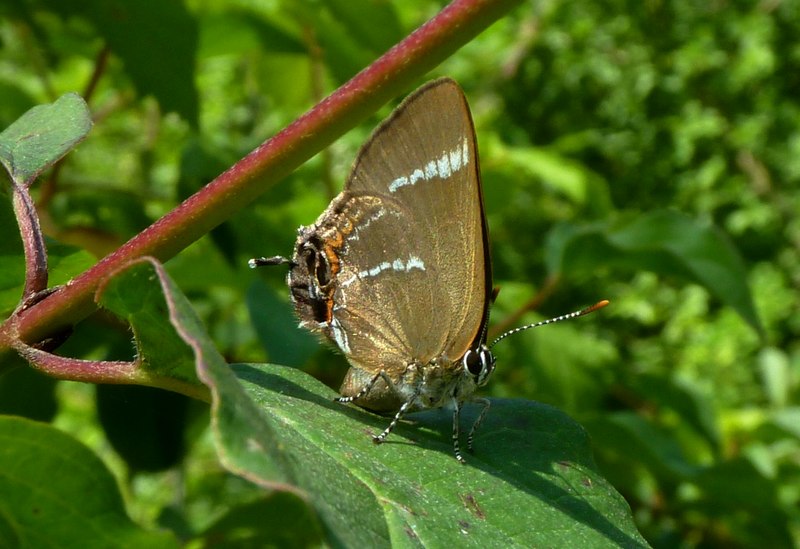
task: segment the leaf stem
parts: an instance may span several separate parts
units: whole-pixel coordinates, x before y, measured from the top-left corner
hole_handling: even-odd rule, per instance
[[[59,356],[24,344],[18,344],[17,349],[20,355],[36,369],[48,375],[61,379],[94,383],[119,384],[132,384],[148,386],[171,390],[199,400],[209,401],[210,397],[207,389],[202,385],[164,376],[151,375],[137,361],[103,361],[85,360]]]
[[[12,201],[22,240],[26,265],[24,290],[18,311],[29,305],[35,296],[47,288],[48,279],[47,254],[37,212],[27,185],[16,182],[11,184],[13,196]]]

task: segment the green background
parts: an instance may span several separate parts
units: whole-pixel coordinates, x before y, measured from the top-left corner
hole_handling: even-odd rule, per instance
[[[564,313],[607,297],[612,305],[591,317],[514,336],[497,346],[498,367],[484,395],[535,400],[564,411],[587,430],[600,473],[627,499],[640,533],[655,547],[793,546],[800,543],[800,297],[800,193],[800,44],[800,2],[542,2],[527,3],[483,33],[429,76],[453,76],[465,90],[476,121],[496,283],[501,289],[491,320],[504,328]],[[60,284],[137,233],[276,132],[439,10],[439,2],[280,1],[253,5],[246,2],[75,2],[17,1],[0,6],[0,127],[5,128],[31,107],[86,88],[100,65],[99,80],[88,101],[96,124],[89,136],[53,176],[46,173],[34,187],[51,258],[51,283]],[[225,527],[230,517],[267,516],[277,506],[303,521],[285,521],[276,543],[316,544],[315,520],[298,499],[248,500],[254,487],[225,471],[214,456],[205,405],[160,390],[53,382],[23,367],[0,378],[0,412],[51,422],[89,446],[114,472],[134,523],[170,528],[182,540]],[[229,362],[268,362],[302,368],[333,388],[347,369],[344,359],[296,328],[281,271],[247,269],[248,257],[291,253],[297,225],[311,223],[340,188],[359,146],[391,105],[261,196],[260,200],[166,264],[170,276],[189,298],[221,355]],[[83,322],[59,353],[84,359],[131,359],[130,331],[104,314]],[[19,298],[19,265],[3,270],[0,304],[8,314]],[[130,10],[135,30],[114,26],[120,5]],[[3,235],[16,231],[3,215]],[[486,427],[502,429],[502,415]]]

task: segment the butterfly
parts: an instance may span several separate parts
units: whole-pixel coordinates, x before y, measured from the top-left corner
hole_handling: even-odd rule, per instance
[[[475,131],[465,94],[453,79],[443,78],[427,83],[408,96],[374,132],[360,150],[342,192],[336,196],[312,225],[299,227],[293,258],[278,257],[250,259],[250,266],[289,264],[287,282],[301,326],[324,335],[343,353],[351,365],[342,384],[338,401],[357,405],[376,412],[393,415],[391,422],[373,441],[382,443],[407,412],[448,406],[453,409],[453,446],[456,459],[465,462],[460,447],[460,411],[465,403],[477,402],[482,408],[468,435],[468,449],[472,449],[474,435],[491,403],[474,392],[488,382],[497,362],[486,340],[493,293],[488,230],[485,217]],[[585,314],[597,306],[535,325],[539,325]]]

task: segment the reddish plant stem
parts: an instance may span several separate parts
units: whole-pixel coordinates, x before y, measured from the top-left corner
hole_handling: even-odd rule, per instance
[[[201,400],[209,401],[210,397],[207,389],[198,383],[193,384],[179,379],[162,376],[152,375],[141,367],[138,362],[114,361],[100,361],[84,360],[59,356],[22,344],[18,344],[17,350],[21,356],[34,366],[37,370],[57,378],[94,383],[115,384],[132,384],[156,387],[171,390]]]
[[[180,205],[71,282],[0,327],[0,356],[11,347],[16,338],[33,343],[84,318],[94,310],[93,294],[101,280],[133,259],[149,254],[164,262],[249,204],[270,186],[284,177],[392,98],[407,90],[414,82],[511,9],[522,0],[455,0],[441,12],[281,132],[264,143]]]
[[[108,61],[111,51],[107,44],[104,44],[97,56],[92,74],[83,93],[84,100],[89,103],[99,83],[100,79],[104,74],[108,64]]]
[[[13,199],[12,200],[15,213],[19,226],[23,244],[26,267],[25,283],[20,308],[24,308],[33,300],[35,295],[47,288],[48,279],[47,254],[37,212],[27,186],[14,182],[12,186]]]

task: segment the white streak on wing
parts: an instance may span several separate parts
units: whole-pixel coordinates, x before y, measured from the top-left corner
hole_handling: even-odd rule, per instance
[[[451,170],[451,166],[449,160],[449,155],[445,152],[437,161],[437,165],[439,176],[444,179],[446,179],[450,177],[452,173]]]
[[[350,350],[347,334],[338,319],[334,317],[327,326],[330,328],[333,338],[335,342],[342,352],[349,354]]]
[[[449,151],[444,150],[438,158],[428,161],[423,167],[414,169],[409,175],[399,176],[389,183],[388,189],[392,193],[405,186],[414,185],[419,181],[426,181],[437,177],[443,179],[447,179],[454,173],[468,166],[469,162],[469,141],[465,136],[459,146]]]
[[[346,281],[348,285],[356,278],[360,279],[374,277],[385,271],[390,270],[397,272],[409,272],[414,269],[425,271],[425,264],[418,256],[410,256],[408,260],[396,259],[390,263],[385,261],[372,268],[363,270],[357,273],[358,274]]]
[[[437,175],[437,163],[434,159],[425,166],[425,179],[431,179]]]
[[[368,276],[376,276],[381,273],[381,272],[390,268],[391,264],[387,262],[383,262],[372,268],[367,271]]]
[[[389,186],[389,192],[395,192],[399,188],[408,185],[416,182],[410,182],[408,178],[404,176],[401,176],[392,181]]]
[[[406,263],[406,270],[409,271],[415,268],[424,271],[425,267],[424,262],[420,258],[415,256],[411,256]]]
[[[449,156],[450,167],[453,172],[458,171],[462,166],[462,151],[458,149],[454,149],[453,151],[450,151]]]

